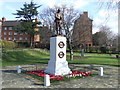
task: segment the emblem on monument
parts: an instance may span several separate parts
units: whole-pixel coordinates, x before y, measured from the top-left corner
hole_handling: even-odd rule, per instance
[[[61,40],[58,45],[60,48],[63,48],[65,45]]]
[[[61,58],[65,57],[64,56],[64,53],[63,52],[59,52],[58,56]]]

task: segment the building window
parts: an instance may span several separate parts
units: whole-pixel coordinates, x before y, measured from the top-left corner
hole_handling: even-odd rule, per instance
[[[12,30],[12,27],[9,27],[9,30]]]
[[[14,37],[14,40],[18,40],[18,37]]]
[[[12,37],[9,37],[8,40],[12,40]]]
[[[19,40],[23,40],[23,37],[20,37]]]
[[[4,40],[7,40],[6,36],[5,38],[4,36]]]
[[[7,27],[4,27],[4,30],[7,30]]]
[[[9,35],[12,35],[12,32],[9,32]]]
[[[91,44],[88,45],[91,46]]]
[[[25,40],[28,40],[28,37],[25,37]]]
[[[17,32],[14,32],[14,35],[17,35]]]
[[[4,35],[7,35],[6,31],[5,33],[4,31]]]

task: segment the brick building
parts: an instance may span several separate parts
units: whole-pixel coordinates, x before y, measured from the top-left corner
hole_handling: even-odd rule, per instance
[[[1,28],[2,28],[1,33],[1,39],[4,40],[12,41],[19,42],[30,42],[30,37],[26,32],[25,34],[16,32],[15,30],[15,26],[20,24],[20,21],[15,20],[7,21],[6,18],[3,17],[1,21],[1,25],[2,23]],[[37,45],[35,44],[40,42],[40,36],[38,35],[34,35],[34,45]],[[38,19],[34,20],[37,21],[38,21]],[[35,29],[36,31],[39,29]]]
[[[81,14],[79,18],[75,21],[73,29],[73,43],[75,47],[78,46],[83,45],[89,47],[93,45],[92,40],[92,22],[93,20],[88,17],[88,12],[83,12],[83,14]]]

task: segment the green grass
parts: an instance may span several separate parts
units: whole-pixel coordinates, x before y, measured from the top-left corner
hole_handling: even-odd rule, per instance
[[[47,64],[50,58],[49,52],[44,50],[37,51],[31,50],[27,49],[29,50],[21,51],[10,51],[2,54],[2,65],[5,66],[17,65],[30,64]],[[118,59],[117,59],[113,57],[108,54],[99,54],[91,53],[87,53],[84,55],[89,57],[80,58],[80,54],[78,53],[74,53],[75,58],[76,57],[78,57],[73,60],[72,61],[67,59],[70,65],[71,64],[94,64],[109,65],[118,66]],[[69,57],[69,53],[67,53],[67,57]]]
[[[44,51],[43,50],[39,51],[25,50],[27,51],[15,51],[4,53],[3,52],[2,59],[2,65],[5,66],[15,65],[28,64],[32,64],[43,63],[47,63],[49,59],[49,53]]]
[[[85,53],[85,57],[80,59],[76,59],[71,61],[72,60],[68,60],[69,63],[80,64],[96,64],[107,65],[118,66],[118,59],[117,59],[113,57],[108,54],[97,54],[93,53],[95,54],[91,53],[87,53],[86,55]]]

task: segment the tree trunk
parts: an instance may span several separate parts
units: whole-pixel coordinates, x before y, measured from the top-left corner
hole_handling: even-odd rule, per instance
[[[67,42],[68,46],[68,48],[70,52],[70,60],[73,60],[73,53],[71,41],[68,39],[67,40],[68,44]]]
[[[70,60],[73,60],[73,52],[74,51],[70,50]]]
[[[32,39],[31,37],[30,44],[30,48],[32,48],[33,44],[32,43]]]
[[[33,48],[33,37],[30,37],[30,48]]]

